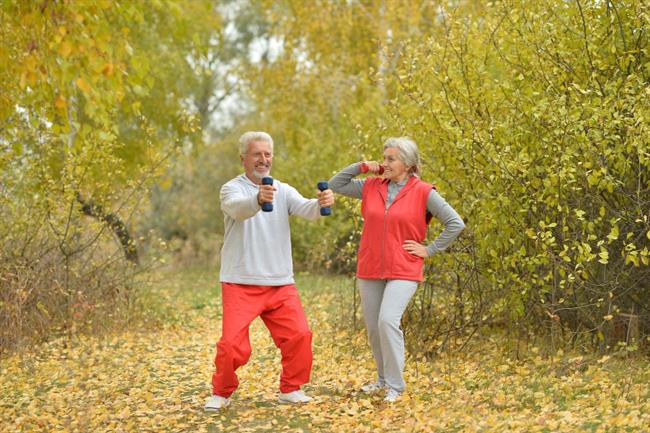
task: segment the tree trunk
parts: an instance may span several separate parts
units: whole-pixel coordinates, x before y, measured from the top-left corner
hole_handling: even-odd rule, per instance
[[[125,254],[125,258],[130,262],[135,264],[139,264],[139,258],[135,243],[127,228],[126,224],[114,213],[106,212],[102,206],[95,203],[91,200],[87,201],[82,198],[80,193],[77,193],[77,201],[82,205],[81,209],[84,214],[98,219],[106,223],[117,237]]]

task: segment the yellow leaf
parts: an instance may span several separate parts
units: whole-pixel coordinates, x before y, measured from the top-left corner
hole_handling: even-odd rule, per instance
[[[37,60],[36,59],[34,56],[31,55],[24,59],[24,64],[27,69],[31,71],[35,69],[36,69],[37,64]]]
[[[89,85],[84,79],[80,77],[76,81],[77,87],[85,93],[89,93],[91,91],[91,87]]]
[[[60,109],[64,109],[66,106],[66,101],[61,95],[57,95],[57,96],[55,99],[55,106]]]
[[[607,321],[609,321],[613,319],[613,316],[610,314],[607,315],[602,318]]]
[[[600,251],[598,255],[600,258],[599,262],[603,264],[607,264],[608,262],[609,254],[608,256],[608,251],[602,247],[601,247]]]
[[[633,254],[628,254],[625,259],[625,263],[626,265],[630,263],[633,263],[637,268],[639,265],[639,261],[635,251]]]
[[[102,73],[107,77],[109,77],[113,75],[114,67],[112,63],[105,63],[102,69]]]
[[[613,226],[608,236],[607,237],[610,242],[614,241],[614,240],[618,239],[619,235],[619,230],[617,226]]]
[[[72,46],[68,41],[64,41],[59,45],[58,52],[62,57],[66,58],[71,54],[72,50]]]

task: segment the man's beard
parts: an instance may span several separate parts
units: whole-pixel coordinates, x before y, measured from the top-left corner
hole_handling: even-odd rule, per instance
[[[268,168],[264,168],[263,171],[261,171],[256,168],[253,169],[253,175],[259,179],[261,179],[264,177],[268,176],[270,173],[270,167]]]

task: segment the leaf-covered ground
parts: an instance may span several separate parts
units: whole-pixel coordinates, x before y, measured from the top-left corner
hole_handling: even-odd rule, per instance
[[[303,406],[289,406],[276,403],[280,356],[261,321],[255,321],[250,332],[254,352],[250,362],[240,370],[241,386],[233,396],[233,404],[221,413],[204,413],[203,404],[209,396],[215,341],[219,335],[219,298],[214,275],[192,273],[178,278],[168,273],[154,294],[164,301],[168,318],[161,327],[100,337],[83,337],[70,342],[59,341],[0,360],[0,432],[222,432],[552,432],[650,432],[650,366],[646,359],[609,357],[596,358],[561,355],[546,359],[533,353],[526,361],[509,359],[496,341],[485,340],[462,355],[444,356],[432,361],[408,359],[406,368],[408,392],[397,403],[385,404],[380,395],[366,396],[354,390],[373,377],[372,363],[362,330],[355,333],[339,323],[341,308],[351,301],[351,281],[301,276],[299,286],[314,334],[314,367],[311,382],[305,389],[315,400]]]

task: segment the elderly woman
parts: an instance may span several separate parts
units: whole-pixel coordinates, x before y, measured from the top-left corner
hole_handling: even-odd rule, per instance
[[[409,137],[387,139],[383,147],[384,160],[382,164],[372,161],[351,164],[334,176],[328,184],[334,192],[362,200],[361,211],[364,223],[358,254],[357,267],[357,279],[366,327],[377,369],[377,380],[362,387],[365,393],[386,389],[385,401],[394,402],[406,388],[403,377],[404,361],[404,339],[400,326],[401,318],[420,281],[423,281],[423,263],[425,258],[445,250],[464,228],[464,223],[457,213],[438,193],[434,186],[421,180],[418,175],[420,171],[420,158],[417,146]],[[426,236],[427,226],[432,215],[446,226],[438,237],[427,246],[422,244]],[[352,179],[361,173],[383,174],[383,177],[373,176],[362,180]]]

